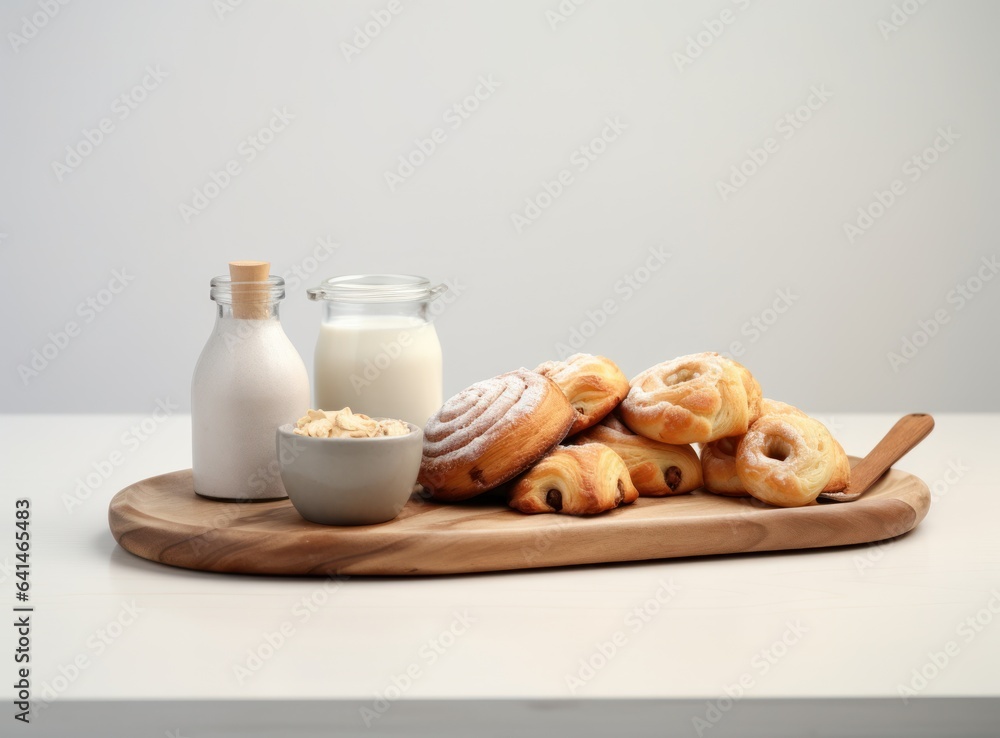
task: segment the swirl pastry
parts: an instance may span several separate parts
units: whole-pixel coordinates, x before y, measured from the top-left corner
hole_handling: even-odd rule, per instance
[[[609,447],[621,457],[640,496],[657,497],[686,493],[702,485],[702,468],[697,454],[690,445],[670,445],[651,440],[633,433],[611,413],[599,424],[572,438],[569,442],[576,444],[599,443]]]
[[[647,369],[632,380],[630,392],[620,407],[621,420],[633,431],[650,439],[672,444],[706,443],[717,439],[744,433],[760,413],[761,392],[759,384],[745,367],[716,353],[700,353],[678,358]]]
[[[704,445],[701,450],[701,463],[705,489],[713,493],[726,496],[743,497],[749,496],[738,477],[736,469],[736,455],[739,444],[744,436],[738,435],[715,440]],[[764,398],[760,404],[761,417],[776,414],[791,414],[801,416],[806,415],[801,411],[788,404]]]
[[[810,504],[829,485],[835,474],[842,471],[841,457],[846,460],[842,449],[822,423],[805,415],[775,414],[763,417],[755,422],[739,444],[736,456],[736,469],[739,480],[746,491],[756,498],[773,505],[784,507],[792,507]]]
[[[628,469],[620,456],[603,444],[592,443],[569,447],[559,446],[541,460],[517,481],[509,494],[509,506],[525,513],[558,513],[580,515],[594,514],[610,510],[622,504],[630,504],[637,499],[638,493],[630,478]]]
[[[538,366],[535,371],[550,378],[561,388],[576,412],[574,423],[569,432],[571,436],[595,425],[617,407],[629,392],[630,387],[628,379],[617,365],[606,357],[577,353],[562,361],[549,361]]]
[[[532,465],[561,441],[574,421],[575,412],[559,387],[542,375],[522,368],[472,385],[448,400],[428,422],[424,430],[423,456],[418,480],[435,499],[452,501],[467,499],[508,481]]]

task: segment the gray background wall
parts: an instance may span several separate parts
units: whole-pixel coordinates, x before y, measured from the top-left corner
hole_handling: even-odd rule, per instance
[[[559,22],[560,1],[433,2],[347,2],[244,2],[223,13],[228,0],[160,3],[120,1],[93,3],[4,2],[0,18],[0,258],[5,274],[0,411],[149,412],[162,397],[187,407],[191,370],[214,321],[207,282],[233,258],[268,258],[277,274],[300,270],[282,312],[287,331],[310,366],[321,309],[304,298],[304,287],[334,274],[389,270],[458,281],[462,294],[437,320],[446,356],[446,393],[502,371],[554,357],[576,329],[589,335],[582,350],[612,356],[630,375],[677,354],[742,345],[741,358],[759,377],[766,394],[817,411],[910,410],[1000,410],[995,384],[1000,282],[981,260],[997,255],[999,4],[992,2],[631,2],[589,0]],[[520,234],[511,217],[565,169],[574,181]],[[233,158],[241,170],[201,213],[185,219],[180,208]],[[438,127],[444,142],[394,189],[384,176]],[[270,123],[274,107],[295,116],[251,162],[243,141]],[[582,172],[573,153],[601,133],[610,117],[626,127]],[[496,86],[458,128],[446,111],[475,91],[481,75]],[[621,280],[633,276],[657,245],[671,255],[629,299]],[[875,192],[893,191],[893,203],[851,242],[843,224],[858,225],[859,207],[880,214]],[[374,12],[392,20],[356,54],[344,51]],[[108,132],[69,173],[67,147],[87,151],[83,129],[97,129],[104,118]],[[130,282],[98,312],[86,300],[100,297],[118,269]],[[741,163],[751,176],[724,198],[719,189]],[[319,237],[340,245],[322,265],[310,260]],[[592,331],[587,316],[608,300],[615,313]],[[54,356],[36,375],[25,375],[35,350]],[[794,296],[782,314],[766,312],[781,290]],[[796,128],[779,121],[809,102]],[[80,328],[68,341],[57,335],[71,320]]]

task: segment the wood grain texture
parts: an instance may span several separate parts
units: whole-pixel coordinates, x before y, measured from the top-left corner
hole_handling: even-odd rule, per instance
[[[190,469],[146,479],[118,492],[109,506],[111,532],[122,547],[140,557],[170,565],[207,571],[277,575],[424,575],[490,571],[837,546],[883,540],[910,531],[926,516],[931,493],[921,479],[892,469],[860,500],[847,504],[814,504],[798,508],[774,508],[749,498],[720,497],[701,491],[669,498],[640,498],[636,503],[590,518],[546,514],[526,515],[510,510],[497,499],[448,504],[426,501],[414,495],[397,519],[380,525],[356,527],[323,526],[303,520],[287,500],[261,503],[230,503],[207,500],[194,495]]]
[[[850,502],[859,498],[889,469],[927,436],[934,429],[934,421],[931,415],[920,413],[903,416],[879,442],[869,454],[852,466],[851,480],[846,490],[838,492],[821,492],[820,497],[840,502]]]

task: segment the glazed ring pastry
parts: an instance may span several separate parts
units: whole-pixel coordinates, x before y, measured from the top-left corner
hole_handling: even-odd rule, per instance
[[[749,496],[738,477],[736,469],[736,452],[743,435],[719,439],[705,444],[701,450],[701,463],[705,489],[710,492],[724,496],[743,497]],[[801,416],[806,415],[793,406],[765,398],[760,401],[761,417],[775,414],[791,414]]]
[[[705,490],[723,496],[743,497],[749,496],[738,477],[736,467],[736,456],[738,447],[744,436],[741,435],[717,440],[704,445],[701,450],[701,462]],[[842,491],[847,488],[850,478],[850,462],[840,443],[834,439],[832,448],[836,463],[834,474],[821,493]],[[761,403],[761,419],[774,415],[794,415],[800,417],[808,417],[802,411],[788,404],[764,398]]]
[[[508,481],[527,469],[563,440],[574,420],[575,412],[559,387],[546,377],[526,369],[521,369],[472,385],[448,400],[428,422],[424,430],[423,456],[418,480],[435,499],[450,501],[468,499]]]
[[[638,493],[630,478],[626,465],[619,455],[606,446],[594,443],[575,446],[559,446],[541,460],[518,480],[509,494],[509,506],[524,513],[557,513],[583,515],[600,513],[624,504],[630,504],[637,499]]]
[[[755,423],[740,442],[736,456],[737,475],[745,490],[761,501],[781,507],[794,507],[809,504],[825,489],[839,468],[838,444],[823,424],[809,417],[789,414],[764,416]]]
[[[621,420],[633,431],[648,438],[671,444],[706,443],[717,439],[744,433],[760,413],[761,390],[759,384],[745,367],[716,353],[701,353],[681,357],[647,369],[632,380],[630,392],[620,407]]]
[[[633,433],[611,413],[599,424],[572,438],[570,442],[575,444],[598,443],[606,445],[618,454],[626,464],[632,481],[641,497],[656,497],[686,493],[702,486],[702,468],[697,454],[690,445],[670,445],[651,440]]]
[[[549,361],[538,366],[535,371],[550,378],[562,389],[576,412],[576,418],[569,432],[571,436],[595,425],[617,407],[629,392],[630,387],[628,379],[617,365],[606,357],[577,353],[562,361]]]

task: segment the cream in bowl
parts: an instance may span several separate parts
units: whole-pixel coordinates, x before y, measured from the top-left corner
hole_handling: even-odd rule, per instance
[[[386,522],[396,517],[407,501],[415,485],[422,454],[423,433],[418,426],[395,419],[371,418],[346,408],[338,411],[310,410],[294,424],[281,425],[277,430],[276,441],[282,482],[295,509],[308,521],[329,525],[362,525]]]

